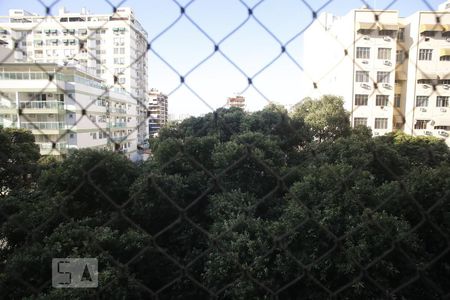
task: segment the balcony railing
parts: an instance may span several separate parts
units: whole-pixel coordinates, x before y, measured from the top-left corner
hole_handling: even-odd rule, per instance
[[[113,113],[127,114],[127,113],[126,109],[120,108],[112,108],[111,111]]]
[[[64,109],[64,104],[63,102],[55,101],[29,101],[27,102],[21,102],[20,104],[20,108],[33,109],[60,109],[60,110]]]
[[[126,123],[125,122],[122,122],[118,123],[113,123],[108,126],[111,128],[122,128],[126,127]]]
[[[33,130],[59,130],[64,128],[64,123],[62,122],[22,122],[21,124],[21,128]]]
[[[67,143],[57,143],[55,144],[55,148],[53,148],[53,144],[51,143],[41,143],[37,142],[36,144],[38,145],[41,151],[49,151],[53,149],[60,151],[61,150],[67,149]]]
[[[121,136],[119,137],[110,137],[111,141],[116,142],[122,142],[126,140],[127,140],[128,137],[126,136]]]

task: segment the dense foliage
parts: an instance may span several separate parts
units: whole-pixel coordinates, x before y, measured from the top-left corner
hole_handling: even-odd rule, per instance
[[[1,140],[13,140],[12,144],[2,144],[1,166],[3,190],[9,190],[0,199],[1,223],[0,297],[6,299],[88,299],[96,297],[114,299],[148,299],[157,294],[160,299],[204,299],[216,296],[221,299],[268,299],[275,295],[280,299],[325,299],[334,296],[338,299],[439,299],[450,293],[450,151],[443,141],[428,137],[411,137],[398,132],[373,139],[369,129],[363,127],[351,129],[340,99],[328,96],[316,101],[305,101],[297,106],[292,115],[280,107],[270,106],[261,111],[249,114],[237,108],[225,109],[163,128],[158,138],[151,141],[153,156],[142,165],[135,165],[118,154],[88,150],[78,151],[62,161],[36,167],[37,158],[29,154],[13,167],[10,161],[19,159],[13,149],[24,146],[14,143],[32,138],[11,139],[11,133],[0,132]],[[99,259],[99,289],[51,289],[51,260],[55,257],[95,257]],[[23,184],[24,178],[33,178],[33,184]]]

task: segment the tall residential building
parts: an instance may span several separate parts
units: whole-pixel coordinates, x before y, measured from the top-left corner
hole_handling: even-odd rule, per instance
[[[238,95],[237,96],[231,97],[230,96],[227,100],[227,106],[230,107],[237,107],[243,109],[245,109],[245,97]]]
[[[132,98],[126,95],[107,90],[103,81],[99,78],[83,71],[74,66],[63,66],[52,63],[43,63],[38,65],[33,63],[2,63],[0,67],[0,126],[5,127],[21,128],[31,130],[39,147],[42,155],[66,155],[70,149],[93,148],[114,150],[123,152],[130,156],[137,149],[137,134],[135,130],[137,120],[136,105]]]
[[[159,132],[160,128],[167,124],[168,120],[168,96],[162,93],[155,89],[151,89],[148,95],[149,100],[148,111],[148,122],[149,136],[155,136]]]
[[[111,91],[128,95],[134,102],[136,110],[133,114],[138,114],[138,139],[141,143],[145,138],[145,130],[147,82],[147,33],[136,19],[131,8],[121,7],[111,14],[91,14],[84,9],[79,13],[70,13],[63,8],[59,10],[59,14],[52,16],[41,16],[18,9],[9,10],[9,16],[0,17],[0,45],[14,50],[12,55],[14,62],[74,64],[80,65],[82,70],[91,75],[103,79],[106,85]]]
[[[337,16],[327,13],[321,14],[305,33],[305,72],[317,88],[318,94],[332,94],[344,97],[345,108],[351,112],[351,122],[353,126],[364,125],[372,128],[374,135],[381,135],[394,130],[400,130],[413,135],[430,135],[442,138],[450,145],[450,109],[449,104],[450,86],[450,1],[441,5],[441,11],[420,11],[409,17],[405,18],[399,16],[399,11],[391,10],[383,11],[364,8],[353,10],[345,16]]]

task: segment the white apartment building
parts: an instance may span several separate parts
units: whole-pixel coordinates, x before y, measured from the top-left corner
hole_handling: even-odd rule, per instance
[[[148,116],[148,124],[149,136],[156,136],[159,131],[168,121],[168,96],[162,93],[155,89],[151,89],[149,93]]]
[[[450,88],[450,1],[441,5],[439,11],[422,11],[406,18],[399,17],[399,11],[391,10],[386,11],[363,8],[353,10],[345,16],[337,16],[327,13],[321,14],[305,33],[305,72],[317,88],[315,96],[326,94],[342,96],[345,101],[345,108],[351,112],[351,125],[365,125],[372,128],[374,135],[381,135],[394,130],[400,130],[416,136],[427,135],[443,138],[450,146],[450,108],[449,104]]]
[[[102,80],[81,70],[74,66],[63,66],[52,63],[43,63],[38,65],[33,63],[2,63],[0,67],[0,126],[7,127],[21,128],[31,130],[39,147],[42,155],[66,155],[70,149],[93,148],[114,150],[124,152],[130,157],[137,147],[137,139],[136,126],[137,122],[136,105],[132,98],[126,95],[107,90]]]
[[[131,8],[119,7],[114,14],[91,14],[84,9],[79,13],[70,13],[63,8],[59,10],[59,14],[52,16],[42,16],[30,13],[20,9],[13,9],[9,11],[9,16],[0,17],[0,45],[13,50],[13,62],[35,63],[42,64],[48,63],[71,64],[79,64],[86,73],[103,79],[107,87],[112,91],[126,95],[132,99],[136,110],[133,115],[138,114],[138,142],[141,143],[146,138],[145,133],[147,82],[147,33],[136,19]]]

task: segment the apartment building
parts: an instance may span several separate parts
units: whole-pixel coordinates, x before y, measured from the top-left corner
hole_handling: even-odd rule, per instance
[[[138,116],[138,142],[142,143],[145,138],[145,129],[147,86],[147,33],[136,19],[132,9],[127,7],[121,7],[111,14],[92,14],[85,9],[78,13],[71,13],[62,8],[53,16],[42,16],[30,13],[20,9],[13,9],[9,11],[9,16],[0,17],[0,45],[14,50],[12,55],[15,62],[46,64],[44,63],[78,64],[82,70],[88,74],[102,79],[109,90],[129,96],[134,102],[135,112]]]
[[[352,10],[345,16],[337,16],[327,13],[321,14],[305,33],[305,72],[316,88],[314,96],[322,94],[331,94],[342,96],[345,101],[345,108],[351,112],[351,124],[369,126],[375,135],[381,135],[398,129],[415,136],[428,135],[444,138],[450,146],[450,109],[449,105],[450,87],[450,1],[440,6],[440,11],[422,11],[406,18],[400,17],[400,12],[395,10],[372,10],[365,8]]]
[[[162,93],[155,89],[151,89],[149,93],[148,118],[148,122],[149,136],[155,136],[159,132],[160,128],[167,124],[168,120],[168,96]]]
[[[238,95],[237,96],[231,97],[230,96],[227,100],[227,106],[231,108],[232,107],[237,107],[243,109],[245,109],[245,97]]]
[[[101,79],[82,70],[75,66],[64,66],[52,63],[43,63],[38,65],[33,63],[2,63],[0,67],[0,126],[26,129],[31,130],[39,147],[41,155],[66,155],[70,149],[93,148],[120,151],[129,156],[137,149],[137,139],[136,126],[137,122],[136,105],[129,96],[109,90]]]

